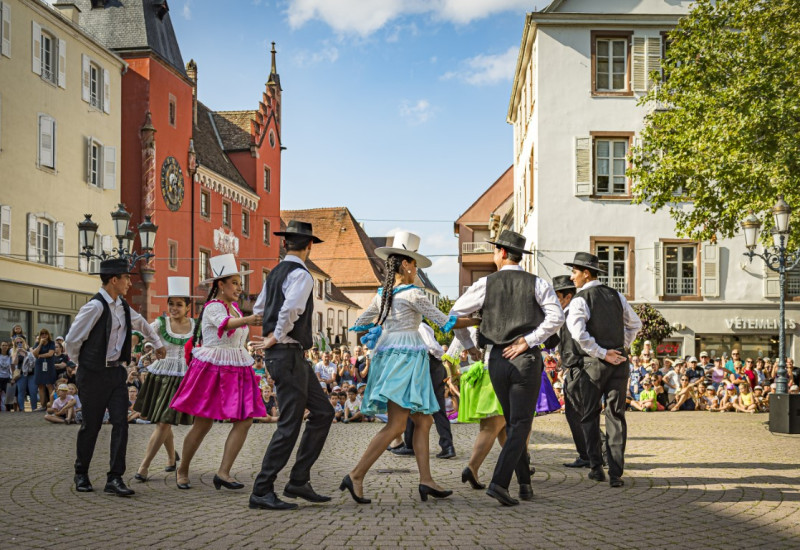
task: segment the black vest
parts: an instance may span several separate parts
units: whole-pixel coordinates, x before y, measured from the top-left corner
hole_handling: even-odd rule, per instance
[[[282,290],[282,285],[290,273],[297,269],[307,270],[303,265],[290,261],[282,261],[268,274],[265,284],[266,301],[263,316],[263,327],[262,334],[266,336],[274,331],[277,324],[278,316],[285,301],[285,297]],[[309,349],[313,346],[312,333],[313,299],[313,290],[308,299],[305,310],[296,321],[292,330],[286,335],[303,345],[303,349]]]
[[[479,344],[482,348],[489,344],[498,345],[508,345],[518,338],[528,334],[538,327],[545,319],[544,313],[536,300],[535,291],[537,276],[524,271],[512,270],[500,270],[487,277],[485,298],[479,333]]]
[[[624,347],[624,324],[622,303],[616,290],[601,284],[578,292],[576,296],[584,299],[588,306],[590,317],[586,325],[588,333],[596,340],[597,344],[606,349],[622,351]],[[581,348],[581,355],[588,356]]]
[[[90,371],[101,371],[107,368],[106,364],[107,350],[112,327],[112,317],[109,306],[102,294],[98,293],[91,299],[99,301],[103,308],[103,312],[81,347],[78,363],[79,367]],[[126,334],[118,361],[129,363],[131,359],[131,320],[130,307],[124,299],[121,302],[124,310],[126,326]]]
[[[572,337],[565,322],[561,327],[559,331],[559,336],[560,340],[559,347],[559,351],[562,367],[569,368],[583,365],[583,355],[581,347]]]

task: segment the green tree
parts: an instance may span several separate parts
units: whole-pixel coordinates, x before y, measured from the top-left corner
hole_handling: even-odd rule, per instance
[[[634,354],[640,353],[644,340],[650,340],[654,350],[661,341],[670,336],[674,329],[666,320],[660,312],[648,303],[643,303],[632,306],[634,310],[642,322],[642,327],[631,347]]]
[[[425,320],[426,323],[433,328],[438,343],[443,345],[445,344],[449,345],[453,339],[453,333],[443,333],[437,325],[426,319]],[[445,297],[441,297],[437,306],[439,310],[448,315],[455,301]]]
[[[800,2],[792,0],[697,0],[691,11],[668,36],[663,81],[642,98],[641,103],[654,108],[647,117],[641,146],[634,148],[629,173],[634,182],[634,202],[646,205],[651,212],[666,208],[675,222],[678,234],[699,240],[711,240],[717,235],[730,237],[737,233],[741,221],[750,209],[761,213],[766,228],[762,235],[768,241],[772,218],[762,213],[773,205],[778,194],[783,194],[787,203],[800,206],[800,32]],[[792,242],[800,242],[800,224],[794,224]]]

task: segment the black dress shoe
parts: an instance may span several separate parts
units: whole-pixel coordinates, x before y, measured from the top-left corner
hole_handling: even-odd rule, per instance
[[[124,483],[121,477],[115,477],[108,480],[104,488],[104,493],[111,493],[121,497],[133,496],[136,492],[128,488]]]
[[[228,489],[235,490],[244,488],[244,484],[236,481],[229,482],[224,480],[217,475],[215,475],[212,481],[214,486],[216,490],[220,490],[221,487],[224,487]]]
[[[599,467],[592,468],[587,477],[590,479],[601,482],[606,480],[605,474],[601,466],[597,466]]]
[[[93,492],[93,487],[91,483],[87,474],[75,474],[74,480],[76,491],[81,492]]]
[[[590,462],[579,457],[570,463],[564,463],[563,466],[570,468],[590,468]]]
[[[445,448],[440,452],[436,455],[436,458],[443,459],[448,459],[452,458],[456,456],[455,450],[453,446],[448,446],[450,447]]]
[[[533,499],[533,492],[531,484],[521,484],[519,487],[519,498],[525,501],[529,501]]]
[[[614,488],[618,488],[624,486],[624,482],[625,481],[620,478],[616,477],[610,477],[610,482],[609,480],[610,487]]]
[[[288,482],[284,489],[283,496],[290,498],[302,498],[307,501],[316,503],[327,502],[331,500],[331,497],[318,494],[313,489],[309,481],[302,485],[294,485]]]
[[[490,483],[488,488],[486,494],[494,498],[499,501],[502,505],[507,506],[514,506],[519,504],[519,501],[510,496],[508,490],[494,483]]]
[[[414,452],[413,448],[409,448],[404,445],[397,448],[392,449],[391,452],[396,455],[401,456],[414,456]]]
[[[351,496],[357,503],[362,504],[367,504],[371,503],[371,499],[366,498],[356,495],[352,481],[348,473],[343,479],[339,487],[340,491],[348,490]]]
[[[405,446],[404,443],[400,443],[399,445],[395,446],[390,446],[392,445],[387,446],[387,451],[393,451],[397,449],[401,448]]]
[[[480,483],[476,478],[469,467],[466,467],[462,472],[462,483],[469,483],[472,489],[479,490],[486,488],[485,484]]]
[[[419,484],[418,487],[420,497],[423,502],[427,501],[428,496],[438,499],[446,498],[453,494],[453,490],[439,490],[433,487],[427,485]]]
[[[249,508],[254,509],[283,510],[292,510],[298,508],[298,504],[284,502],[278,498],[274,491],[271,491],[263,496],[258,496],[251,493],[249,500]]]

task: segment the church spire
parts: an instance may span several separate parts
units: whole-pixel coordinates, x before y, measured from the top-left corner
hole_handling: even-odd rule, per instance
[[[269,77],[267,84],[271,86],[277,86],[279,90],[282,90],[280,83],[280,78],[277,72],[276,63],[276,55],[275,42],[272,42],[271,55],[271,69]]]

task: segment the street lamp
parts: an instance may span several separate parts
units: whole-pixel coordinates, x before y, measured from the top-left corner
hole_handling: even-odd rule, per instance
[[[157,226],[151,222],[149,215],[145,217],[145,221],[139,224],[137,228],[143,253],[133,252],[133,245],[135,238],[135,233],[129,229],[131,214],[125,209],[124,205],[120,203],[117,210],[111,213],[111,217],[114,224],[115,235],[118,241],[118,247],[114,249],[111,254],[101,250],[97,254],[93,249],[98,226],[91,218],[92,214],[85,214],[85,219],[78,224],[79,234],[79,241],[81,249],[80,254],[88,259],[96,258],[102,260],[114,258],[125,259],[131,270],[140,259],[147,261],[155,255],[152,253]]]

